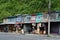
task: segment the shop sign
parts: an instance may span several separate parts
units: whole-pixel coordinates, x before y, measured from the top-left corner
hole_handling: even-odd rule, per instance
[[[21,17],[17,17],[17,22],[23,22],[23,18],[20,16]]]
[[[58,13],[57,12],[56,19],[56,20],[60,20],[60,14]]]
[[[24,22],[26,23],[30,23],[31,16],[27,16],[23,19],[25,19]]]
[[[37,15],[36,18],[36,22],[42,22],[43,20],[43,16],[41,15]]]
[[[37,16],[31,16],[31,21],[30,19],[31,23],[35,23],[36,17]]]

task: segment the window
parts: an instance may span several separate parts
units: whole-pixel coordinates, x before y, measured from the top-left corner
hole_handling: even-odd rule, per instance
[[[47,18],[47,14],[45,14],[44,13],[43,18]]]
[[[8,22],[12,22],[13,19],[8,19]]]
[[[8,22],[16,22],[16,18],[10,18],[9,20],[8,18]]]
[[[60,18],[60,14],[58,14],[58,18]]]
[[[56,19],[56,14],[52,13],[54,14],[50,14],[50,19]]]

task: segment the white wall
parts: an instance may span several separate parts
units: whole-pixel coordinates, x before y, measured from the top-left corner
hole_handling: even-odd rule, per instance
[[[3,23],[7,23],[8,21],[8,19],[3,19]]]

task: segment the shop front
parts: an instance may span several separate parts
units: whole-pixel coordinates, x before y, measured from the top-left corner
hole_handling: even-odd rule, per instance
[[[22,16],[24,17],[24,20],[23,27],[24,33],[31,33],[32,27],[31,29],[32,25],[31,27],[32,24],[30,22],[31,16],[26,14]]]
[[[46,34],[47,33],[46,29],[47,31],[47,23],[46,25],[47,21],[44,19],[48,19],[43,17],[45,16],[41,13],[37,13],[36,15],[36,19],[37,27],[37,33],[40,34]]]
[[[55,12],[50,15],[51,23],[50,22],[51,26],[50,24],[50,30],[51,34],[60,34],[60,13],[59,12]]]
[[[32,14],[31,16],[31,20],[30,21],[32,24],[32,32],[33,34],[37,34],[37,29],[36,18],[36,14]]]
[[[19,23],[17,27],[15,24],[2,24],[4,25],[0,25],[0,32],[16,32],[16,30],[21,28],[21,25]],[[19,31],[20,31],[20,30],[19,29]]]
[[[51,34],[60,34],[60,22],[51,22],[51,30],[50,28]]]
[[[0,25],[0,32],[4,32],[4,25]]]

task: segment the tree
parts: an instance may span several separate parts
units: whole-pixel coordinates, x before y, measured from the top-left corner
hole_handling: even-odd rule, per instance
[[[0,0],[0,19],[10,16],[13,16],[17,14],[30,14],[38,12],[48,11],[48,0]],[[60,10],[60,0],[51,0],[52,3],[51,10]]]

